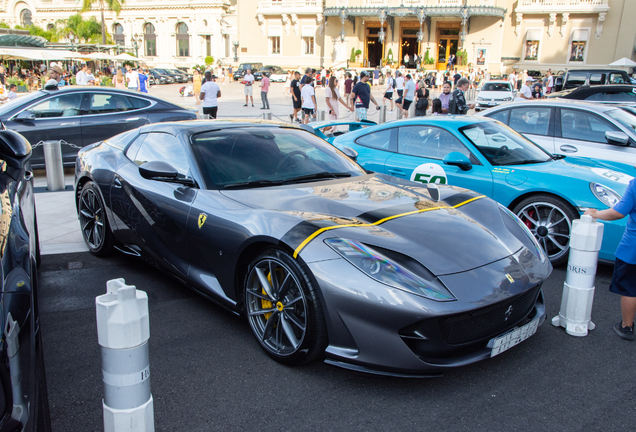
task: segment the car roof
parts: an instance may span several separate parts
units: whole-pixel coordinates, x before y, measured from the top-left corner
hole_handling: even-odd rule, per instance
[[[636,90],[636,85],[622,84],[606,84],[604,85],[583,86],[573,89],[572,89],[570,93],[576,93],[591,94],[605,92],[628,91],[628,92]]]
[[[233,128],[256,127],[282,127],[292,129],[309,131],[313,133],[310,128],[305,125],[297,125],[286,122],[263,120],[225,119],[220,120],[193,120],[174,122],[164,122],[145,125],[140,128],[140,133],[157,132],[170,133],[168,134],[177,135],[185,131],[190,135],[215,130]]]
[[[41,89],[37,91],[48,94],[53,94],[72,93],[89,91],[93,93],[100,93],[119,94],[127,96],[134,96],[154,100],[152,101],[162,102],[174,105],[173,103],[146,93],[132,92],[129,90],[112,87],[90,86],[67,85],[60,87],[56,90],[49,90]]]
[[[395,127],[398,126],[409,126],[421,124],[430,125],[446,126],[451,128],[454,127],[458,127],[491,121],[493,120],[486,117],[481,117],[462,115],[441,115],[437,116],[427,116],[410,118],[392,121],[378,125],[379,126]],[[375,129],[374,125],[369,125],[372,127],[364,129],[366,130]]]
[[[509,84],[511,83],[507,80],[487,80],[489,81],[484,81],[484,84],[490,83],[501,84]]]
[[[601,68],[590,68],[588,69],[568,69],[567,73],[572,72],[589,72],[593,73],[604,72],[616,72],[621,73],[625,72],[619,69]]]
[[[603,112],[610,110],[615,109],[615,105],[602,104],[591,102],[578,100],[564,99],[543,99],[539,100],[535,100],[520,102],[522,101],[516,101],[509,103],[500,105],[485,112],[499,111],[499,109],[520,107],[539,106],[538,105],[542,106],[561,107],[580,108],[592,111]]]

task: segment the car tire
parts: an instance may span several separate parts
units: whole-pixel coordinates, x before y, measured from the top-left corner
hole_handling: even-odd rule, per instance
[[[530,230],[546,253],[553,265],[557,266],[567,262],[569,249],[569,241],[572,229],[572,221],[579,218],[579,214],[570,204],[555,196],[544,194],[538,194],[525,199],[515,206],[513,211]]]
[[[78,215],[83,238],[91,253],[97,256],[106,256],[112,253],[114,249],[114,239],[109,224],[104,203],[98,188],[94,183],[90,181],[84,184],[80,192],[78,207]]]
[[[247,319],[254,335],[267,354],[279,363],[291,366],[308,363],[323,355],[327,340],[326,327],[321,304],[314,284],[309,276],[292,257],[282,250],[272,248],[264,251],[250,263],[245,280],[243,292]],[[272,273],[277,278],[271,278]]]

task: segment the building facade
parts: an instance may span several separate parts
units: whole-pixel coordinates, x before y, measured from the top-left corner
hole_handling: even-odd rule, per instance
[[[159,1],[127,0],[120,14],[106,13],[106,24],[116,43],[132,48],[134,39],[138,46],[138,54],[150,65],[167,63],[185,67],[202,62],[208,54],[225,64],[252,62],[278,65],[288,69],[309,66],[341,67],[353,63],[360,67],[373,67],[384,64],[415,66],[415,57],[429,60],[429,68],[444,69],[451,55],[465,56],[467,64],[497,73],[510,73],[513,69],[548,70],[556,71],[574,67],[600,67],[625,57],[636,61],[636,0],[189,0]],[[12,25],[32,22],[46,28],[76,12],[79,6],[75,0],[7,0],[0,5],[0,19]],[[98,10],[86,13],[100,19]]]

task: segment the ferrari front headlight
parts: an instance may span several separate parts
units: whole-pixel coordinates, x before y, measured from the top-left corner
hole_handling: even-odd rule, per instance
[[[611,208],[615,206],[622,198],[622,196],[608,187],[598,183],[590,183],[590,188],[595,197],[608,207]]]
[[[368,276],[377,281],[392,287],[410,292],[437,301],[451,301],[456,299],[439,281],[430,281],[419,276],[370,247],[355,241],[338,238],[325,239],[325,243],[349,262]]]

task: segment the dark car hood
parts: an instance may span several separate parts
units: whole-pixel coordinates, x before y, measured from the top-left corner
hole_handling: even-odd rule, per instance
[[[299,222],[285,237],[291,247],[298,250],[304,240],[321,228],[338,225],[367,224],[362,227],[349,227],[327,230],[323,236],[347,238],[406,255],[420,262],[436,275],[456,273],[479,267],[501,259],[519,250],[523,245],[505,226],[495,202],[474,192],[450,186],[431,187],[421,186],[392,177],[380,175],[368,175],[355,178],[307,183],[300,185],[226,191],[222,192],[225,196],[255,209],[283,212],[298,218]],[[322,242],[322,237],[316,237],[312,242]]]

